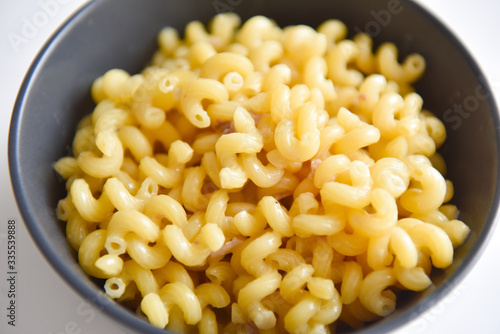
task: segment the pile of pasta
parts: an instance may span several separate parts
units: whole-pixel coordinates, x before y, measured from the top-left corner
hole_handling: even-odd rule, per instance
[[[348,40],[346,25],[332,18],[316,28],[304,25],[280,27],[269,18],[257,15],[244,22],[234,13],[216,15],[207,26],[195,20],[186,26],[182,37],[174,28],[166,27],[158,35],[159,48],[144,71],[135,75],[113,68],[94,81],[91,92],[96,104],[94,111],[79,122],[72,148],[73,154],[56,161],[55,170],[65,179],[68,195],[57,204],[57,218],[67,222],[67,239],[78,254],[79,265],[91,276],[105,280],[104,289],[109,297],[132,307],[155,326],[183,333],[331,333],[340,324],[356,329],[394,312],[398,292],[404,290],[422,291],[431,285],[430,269],[450,266],[455,248],[465,241],[470,229],[458,218],[458,207],[449,203],[453,195],[453,184],[445,178],[447,166],[437,150],[447,137],[443,123],[423,106],[422,98],[414,91],[413,84],[424,72],[426,60],[414,53],[399,62],[397,47],[387,42],[374,49],[370,35],[360,33]]]

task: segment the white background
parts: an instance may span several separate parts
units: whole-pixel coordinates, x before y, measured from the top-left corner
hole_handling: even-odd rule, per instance
[[[134,333],[98,311],[73,291],[58,275],[40,254],[24,227],[13,197],[9,176],[7,158],[7,141],[10,118],[16,96],[24,75],[34,57],[45,41],[63,21],[86,1],[80,0],[0,0],[0,110],[0,156],[0,223],[0,333],[13,334],[39,333],[44,334],[70,334],[87,333],[130,334]],[[412,333],[500,333],[500,289],[498,283],[500,272],[498,256],[500,252],[500,229],[496,229],[485,252],[471,273],[441,302],[420,317],[398,330],[393,334]],[[477,60],[495,92],[496,98],[500,102],[500,44],[497,36],[500,31],[500,1],[494,0],[469,1],[465,0],[417,0],[442,20],[455,33]],[[6,251],[7,219],[15,219],[17,223],[17,274],[16,327],[7,325],[7,256]],[[16,48],[9,40],[9,35],[16,34],[22,36],[22,27],[26,20],[43,19],[44,3],[55,3],[45,20],[39,20],[39,26]]]

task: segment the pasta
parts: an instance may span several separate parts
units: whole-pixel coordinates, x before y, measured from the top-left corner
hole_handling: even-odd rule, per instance
[[[458,218],[458,208],[450,203],[454,195],[453,182],[445,178],[446,163],[437,151],[447,136],[443,123],[428,110],[422,110],[423,100],[411,86],[425,71],[425,59],[413,53],[398,63],[398,50],[393,43],[384,43],[374,51],[370,36],[361,33],[347,40],[347,28],[340,20],[327,20],[316,29],[302,24],[282,28],[270,19],[259,15],[242,22],[235,13],[217,14],[207,27],[195,20],[186,26],[183,38],[175,29],[167,27],[158,34],[158,49],[143,72],[132,75],[120,69],[111,69],[95,80],[91,92],[97,107],[77,127],[71,156],[60,158],[53,167],[66,180],[67,196],[59,201],[56,211],[59,219],[67,222],[66,235],[83,269],[91,276],[105,280],[105,294],[132,307],[155,327],[184,332],[215,333],[332,333],[339,324],[356,328],[391,314],[395,310],[399,290],[421,291],[432,285],[431,268],[446,268],[452,263],[454,250],[466,240],[470,228]]]

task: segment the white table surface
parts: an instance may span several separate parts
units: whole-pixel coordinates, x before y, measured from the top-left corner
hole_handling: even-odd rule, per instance
[[[44,334],[81,334],[85,333],[132,334],[136,333],[119,324],[95,308],[81,297],[64,281],[57,274],[42,256],[26,231],[14,200],[9,177],[7,158],[7,142],[9,123],[14,102],[25,72],[44,42],[61,23],[86,1],[80,0],[30,0],[12,1],[1,0],[0,5],[0,137],[2,144],[0,148],[0,200],[0,333],[17,334],[37,333]],[[473,270],[444,300],[393,334],[410,333],[500,333],[500,289],[498,283],[500,268],[498,257],[500,253],[500,229],[497,227],[486,250]],[[498,35],[500,31],[500,1],[492,0],[469,1],[465,0],[417,0],[439,18],[456,33],[478,62],[494,91],[497,101],[500,101],[500,45]],[[16,327],[8,326],[7,237],[7,222],[10,218],[17,221],[17,248]],[[35,30],[22,32],[25,21],[39,20]],[[9,38],[13,34],[26,37],[15,46]]]

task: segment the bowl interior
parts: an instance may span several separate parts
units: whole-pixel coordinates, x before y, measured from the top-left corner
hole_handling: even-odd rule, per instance
[[[306,24],[316,27],[325,20],[335,18],[342,20],[349,28],[349,37],[359,31],[370,33],[376,45],[388,40],[397,44],[401,57],[414,52],[422,54],[428,63],[426,72],[415,88],[424,100],[424,107],[437,114],[447,127],[448,139],[441,151],[448,164],[448,176],[455,184],[454,202],[461,210],[461,217],[471,228],[471,234],[465,244],[456,251],[454,265],[443,271],[435,270],[433,276],[434,286],[422,293],[412,293],[399,300],[398,308],[395,314],[365,329],[385,332],[411,320],[431,305],[453,287],[471,266],[482,250],[496,214],[498,199],[498,122],[497,112],[491,93],[480,71],[468,54],[446,28],[414,3],[382,0],[335,1],[319,0],[306,3],[301,0],[235,0],[231,1],[161,0],[106,0],[90,3],[66,23],[46,45],[34,62],[21,88],[14,110],[9,141],[9,159],[12,181],[17,201],[27,227],[41,250],[55,268],[81,295],[124,323],[137,330],[164,333],[148,324],[123,307],[111,302],[103,293],[99,282],[88,278],[76,263],[76,255],[66,242],[63,224],[56,220],[55,211],[57,201],[65,196],[64,182],[53,171],[53,163],[61,157],[69,154],[77,122],[94,108],[89,93],[91,82],[110,68],[121,68],[136,74],[146,65],[157,46],[155,37],[162,27],[169,25],[182,31],[186,23],[197,19],[205,23],[220,11],[235,11],[244,20],[256,14],[263,14],[276,20],[279,25]]]

